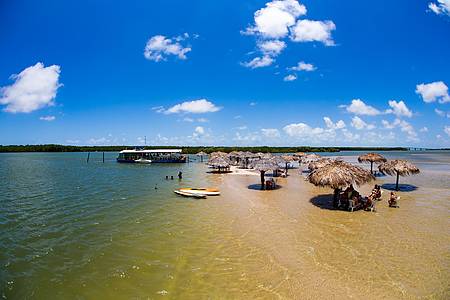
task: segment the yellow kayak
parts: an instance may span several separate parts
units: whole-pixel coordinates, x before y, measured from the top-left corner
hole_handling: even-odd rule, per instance
[[[212,196],[216,196],[220,195],[220,191],[218,189],[212,188],[180,188],[179,191],[194,194],[199,195]]]
[[[206,195],[196,194],[191,193],[187,192],[185,192],[178,190],[174,190],[174,194],[175,193],[179,195],[187,197],[200,198],[206,198]]]

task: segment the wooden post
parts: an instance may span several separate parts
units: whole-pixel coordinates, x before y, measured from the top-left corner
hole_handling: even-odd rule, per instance
[[[371,172],[373,175],[373,162],[371,160]]]
[[[88,164],[90,157],[90,152],[88,152],[87,161],[86,161]]]
[[[396,185],[396,191],[400,190],[399,189],[399,174],[397,171]]]
[[[105,161],[105,153],[103,151],[103,164]]]
[[[264,171],[260,171],[261,181],[261,189],[264,190],[265,184],[265,179],[264,177],[265,173]]]

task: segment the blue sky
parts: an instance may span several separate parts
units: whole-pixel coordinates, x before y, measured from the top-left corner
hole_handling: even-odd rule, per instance
[[[1,1],[0,6],[0,109],[0,144],[55,143],[80,145],[143,144],[144,135],[150,145],[224,145],[405,146],[450,147],[450,97],[448,93],[450,82],[450,2],[446,0],[411,1],[297,1],[293,0],[265,1]]]

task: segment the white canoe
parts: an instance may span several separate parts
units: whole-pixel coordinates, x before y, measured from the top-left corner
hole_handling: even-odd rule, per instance
[[[220,195],[220,191],[218,189],[212,188],[180,188],[179,190],[183,192],[185,192],[193,194],[209,196],[216,196]]]
[[[193,193],[186,192],[178,190],[174,190],[174,194],[175,193],[179,195],[187,197],[200,198],[206,198],[206,195],[202,195]]]

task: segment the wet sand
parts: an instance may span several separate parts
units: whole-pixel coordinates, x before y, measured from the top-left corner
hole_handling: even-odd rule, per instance
[[[245,241],[263,261],[251,275],[252,281],[259,282],[256,295],[265,298],[328,299],[445,299],[449,297],[450,261],[450,202],[450,189],[428,187],[420,176],[401,179],[406,183],[422,183],[417,190],[397,193],[401,196],[400,208],[394,209],[387,206],[388,190],[384,190],[383,200],[377,203],[377,212],[358,211],[353,213],[331,209],[331,189],[318,188],[305,181],[297,169],[291,169],[289,178],[277,178],[280,189],[272,191],[257,190],[259,179],[252,175],[215,175],[220,177],[222,196],[226,213],[232,220],[232,233]],[[432,176],[442,179],[442,173],[424,170],[421,176],[427,176],[425,182]],[[368,185],[358,188],[361,193],[367,195],[373,185]],[[376,180],[381,184],[395,181],[391,176]]]

